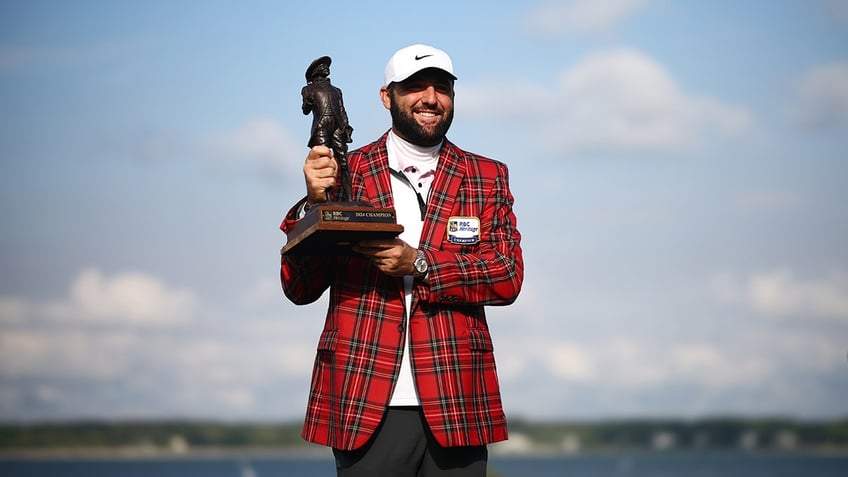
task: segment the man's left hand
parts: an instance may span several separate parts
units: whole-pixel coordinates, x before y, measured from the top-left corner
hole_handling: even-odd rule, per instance
[[[361,254],[369,258],[380,270],[388,275],[396,277],[401,277],[407,275],[412,275],[414,271],[414,262],[417,257],[417,250],[402,240],[395,237],[395,239],[375,240],[370,240],[362,241],[353,246],[353,251]]]

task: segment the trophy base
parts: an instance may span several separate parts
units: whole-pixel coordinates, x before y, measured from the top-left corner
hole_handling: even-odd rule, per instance
[[[403,226],[396,223],[396,211],[391,208],[378,208],[365,204],[343,202],[341,203],[329,203],[313,206],[303,218],[299,220],[287,234],[287,243],[281,250],[281,255],[303,256],[316,255],[348,255],[353,253],[350,247],[361,240],[394,238],[403,231]]]

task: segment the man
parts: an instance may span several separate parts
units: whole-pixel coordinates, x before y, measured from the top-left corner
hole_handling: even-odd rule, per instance
[[[444,137],[453,120],[454,76],[452,63],[446,52],[424,45],[415,45],[396,51],[386,66],[384,86],[379,90],[382,103],[391,112],[392,128],[375,142],[349,153],[348,162],[353,183],[353,199],[382,207],[394,207],[405,231],[396,239],[364,241],[354,246],[354,256],[282,256],[281,279],[285,295],[297,305],[315,302],[329,287],[330,299],[324,330],[319,340],[303,434],[306,440],[333,447],[339,476],[486,476],[487,444],[508,438],[484,305],[510,305],[518,296],[523,280],[523,259],[505,164],[461,150]],[[335,199],[339,191],[336,162],[330,149],[315,145],[308,154],[303,168],[308,195],[292,208],[280,227],[285,233],[314,204]]]

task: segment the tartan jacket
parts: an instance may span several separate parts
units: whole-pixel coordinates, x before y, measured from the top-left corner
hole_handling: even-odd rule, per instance
[[[363,446],[378,427],[391,397],[400,367],[406,333],[410,333],[410,353],[415,383],[428,426],[439,443],[444,447],[482,445],[507,439],[507,430],[484,305],[509,305],[517,298],[523,281],[523,259],[505,164],[463,151],[445,139],[440,155],[419,246],[428,260],[429,270],[426,278],[414,280],[411,318],[404,327],[403,279],[385,275],[363,257],[282,256],[281,281],[286,296],[296,305],[317,301],[329,286],[330,292],[326,321],[319,340],[302,437],[308,441],[349,451]],[[348,154],[353,200],[368,202],[378,207],[394,207],[385,133],[379,140]],[[480,218],[479,243],[459,246],[446,240],[448,217],[467,216]],[[300,202],[291,209],[280,227],[286,233],[294,223]]]

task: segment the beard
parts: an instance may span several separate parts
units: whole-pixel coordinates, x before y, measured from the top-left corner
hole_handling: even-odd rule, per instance
[[[440,143],[444,138],[452,122],[454,113],[453,108],[448,110],[446,116],[441,120],[431,129],[423,127],[415,120],[412,111],[402,111],[395,100],[394,94],[390,94],[390,111],[393,127],[400,137],[415,145],[424,146],[434,146]]]

